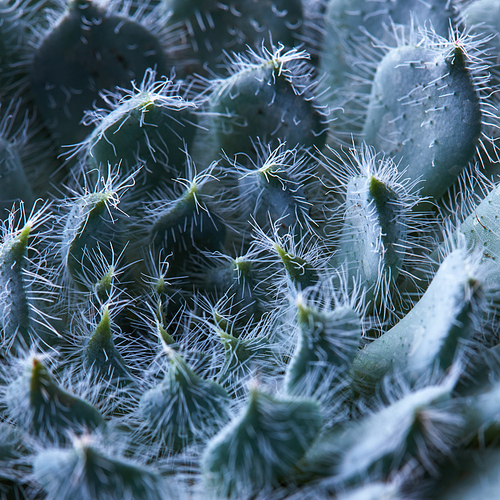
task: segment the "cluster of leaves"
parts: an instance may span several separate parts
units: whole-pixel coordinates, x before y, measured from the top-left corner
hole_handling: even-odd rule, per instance
[[[0,0],[0,404],[0,498],[58,499],[285,498],[391,499],[428,498],[497,498],[499,489],[497,436],[500,428],[499,287],[500,186],[495,185],[498,166],[498,67],[500,17],[494,1],[353,0],[221,1],[202,0]],[[454,481],[466,469],[468,478]]]

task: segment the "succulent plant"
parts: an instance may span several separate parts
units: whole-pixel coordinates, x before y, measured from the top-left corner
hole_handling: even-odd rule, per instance
[[[495,0],[290,0],[188,0],[0,0],[0,499],[58,500],[263,499],[471,499],[500,497],[498,446],[500,431],[500,134],[499,2]]]

